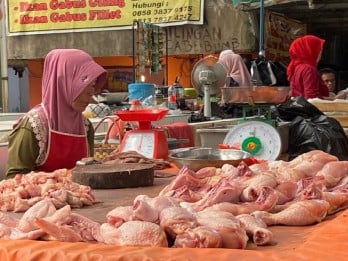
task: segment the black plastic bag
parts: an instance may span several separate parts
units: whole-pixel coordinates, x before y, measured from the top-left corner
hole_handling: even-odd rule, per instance
[[[281,64],[282,63],[267,60],[263,57],[260,57],[255,60],[251,61],[251,76],[253,85],[260,86],[289,86],[289,83],[287,79],[286,72],[286,67]]]
[[[276,86],[289,86],[289,82],[287,78],[286,69],[286,68],[282,63],[275,61],[269,61],[272,70],[275,76],[276,80],[276,84],[273,85]]]
[[[275,83],[273,78],[272,77],[272,73],[269,69],[269,65],[267,60],[263,58],[259,58],[257,59],[252,61],[251,64],[251,77],[253,85],[260,86],[267,86],[272,85]]]
[[[297,117],[297,116],[301,116],[305,118],[311,118],[318,115],[323,115],[325,114],[321,111],[315,106],[307,101],[304,97],[300,96],[296,97],[289,100],[285,103],[278,105],[276,108],[277,117],[284,121],[291,121]]]
[[[348,160],[348,139],[341,125],[336,119],[322,115],[316,115],[310,118],[305,118],[301,116],[297,116],[291,123],[289,131],[289,147],[288,151],[289,161],[304,153],[314,150],[321,150],[335,156],[340,160]]]

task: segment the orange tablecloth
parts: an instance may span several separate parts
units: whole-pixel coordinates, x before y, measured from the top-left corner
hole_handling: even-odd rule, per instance
[[[250,243],[247,250],[219,249],[182,249],[151,247],[120,247],[109,245],[81,243],[47,242],[24,240],[0,240],[0,261],[11,260],[62,260],[66,261],[71,260],[101,260],[99,261],[116,260],[227,260],[293,260],[348,260],[348,210],[340,213],[335,217],[313,226],[299,227],[270,227],[275,235],[276,244],[271,246],[258,247]]]

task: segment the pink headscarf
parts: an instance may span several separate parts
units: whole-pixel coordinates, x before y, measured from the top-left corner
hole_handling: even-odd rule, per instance
[[[225,50],[220,53],[218,61],[221,65],[223,65],[226,71],[228,76],[232,77],[238,83],[240,87],[248,87],[252,86],[251,77],[249,72],[241,56],[237,54],[236,54],[231,50]]]
[[[72,49],[56,49],[49,52],[45,57],[42,84],[42,103],[47,113],[49,122],[52,129],[60,132],[80,135],[85,133],[84,120],[82,113],[75,111],[72,107],[72,103],[89,84],[96,80],[95,91],[98,93],[106,82],[106,70],[95,62],[91,56],[82,50]]]
[[[320,53],[323,48],[325,42],[326,41],[322,39],[313,35],[305,35],[294,40],[291,44],[289,48],[289,54],[291,60],[287,68],[287,76],[289,80],[292,76],[298,64],[307,64],[313,66],[317,66],[318,61],[317,60]]]

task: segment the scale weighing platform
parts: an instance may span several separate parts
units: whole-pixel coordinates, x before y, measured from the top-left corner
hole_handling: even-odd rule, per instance
[[[122,152],[131,151],[135,151],[139,153],[148,158],[157,159],[166,159],[168,156],[168,146],[166,134],[164,129],[151,128],[151,121],[157,121],[165,117],[169,110],[167,109],[140,109],[142,110],[124,111],[116,111],[115,113],[121,120],[126,121],[137,121],[139,124],[139,128],[132,130],[126,132],[120,144],[119,151]]]
[[[279,157],[282,148],[281,137],[276,127],[276,121],[272,120],[270,111],[271,105],[267,104],[254,106],[246,105],[243,106],[243,117],[226,135],[223,144],[236,146],[239,145],[241,150],[248,152],[253,155],[256,159],[263,160],[274,161]],[[247,110],[256,109],[260,110],[261,109],[268,108],[267,117],[253,117],[249,119],[246,117]]]

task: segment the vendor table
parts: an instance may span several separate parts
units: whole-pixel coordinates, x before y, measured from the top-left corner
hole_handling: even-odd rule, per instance
[[[319,224],[301,227],[277,226],[271,226],[270,230],[274,233],[274,244],[269,246],[257,246],[250,242],[245,250],[225,249],[201,249],[179,248],[141,247],[122,247],[109,245],[86,243],[71,243],[47,241],[21,240],[0,240],[0,261],[11,260],[32,261],[61,260],[69,261],[74,260],[102,261],[129,260],[233,260],[339,260],[348,260],[348,209],[328,218]],[[82,214],[93,220],[101,223],[106,222],[106,213],[117,206],[131,205],[135,197],[140,194],[146,194],[152,197],[157,195],[173,178],[169,176],[164,178],[155,178],[154,185],[150,187],[101,190],[95,190],[96,199],[101,202],[92,206],[72,210],[77,213]]]

